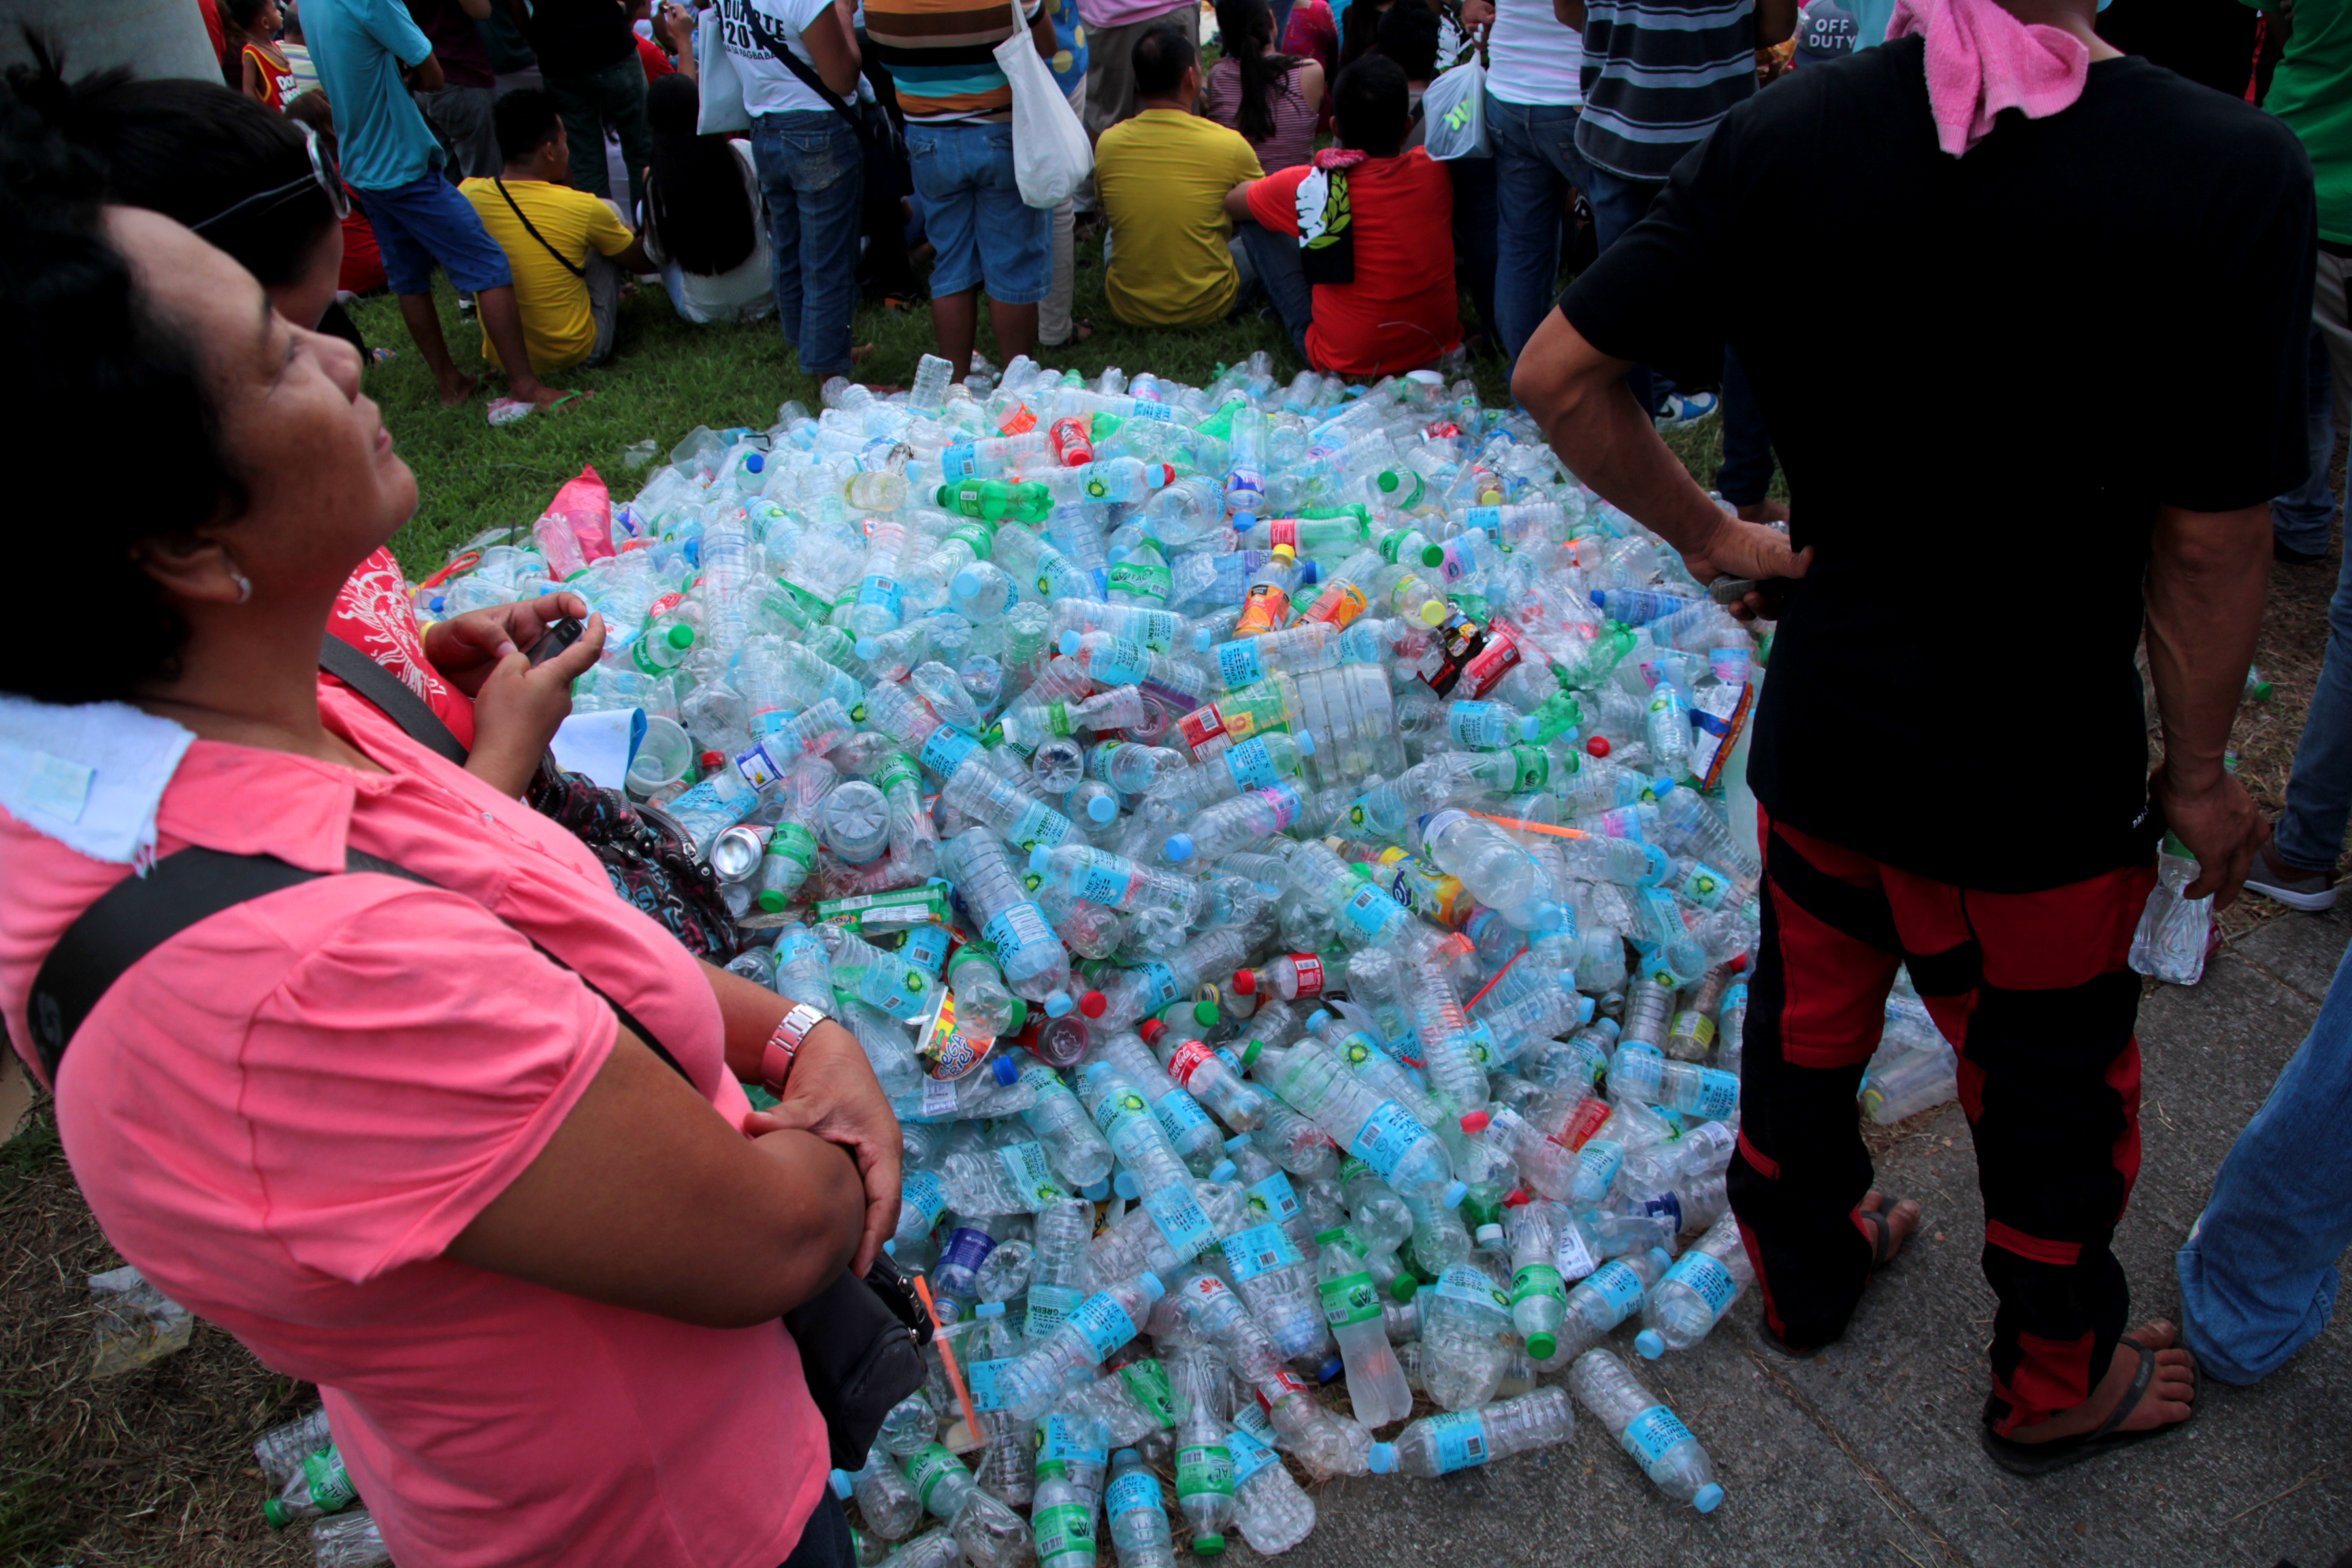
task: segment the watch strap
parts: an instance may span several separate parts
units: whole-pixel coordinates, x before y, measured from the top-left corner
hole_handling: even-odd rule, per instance
[[[763,1086],[772,1094],[781,1097],[794,1059],[808,1033],[820,1023],[830,1021],[825,1014],[807,1003],[796,1003],[782,1018],[763,1047],[760,1073]]]

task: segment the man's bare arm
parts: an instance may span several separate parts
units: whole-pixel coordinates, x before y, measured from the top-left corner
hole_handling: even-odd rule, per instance
[[[2190,897],[2215,896],[2219,907],[2232,901],[2268,829],[2260,813],[2222,760],[2253,650],[2264,605],[2271,552],[2271,508],[2267,502],[2237,511],[2208,514],[2159,506],[2146,585],[2147,642],[2166,755],[2150,785],[2168,825],[2197,858],[2201,872],[2188,890]]]

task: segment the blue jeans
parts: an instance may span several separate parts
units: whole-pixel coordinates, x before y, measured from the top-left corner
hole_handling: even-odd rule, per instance
[[[1457,283],[1468,289],[1480,324],[1490,339],[1500,342],[1495,295],[1498,231],[1496,162],[1492,157],[1455,160],[1447,163],[1453,189],[1452,224]]]
[[[864,190],[863,150],[856,134],[844,119],[828,109],[759,115],[753,120],[753,158],[769,215],[777,311],[784,337],[797,351],[803,371],[819,380],[851,372],[851,318],[857,293],[856,276]]]
[[[2315,326],[2311,333],[2307,420],[2307,443],[2312,472],[2303,486],[2276,499],[2273,503],[2273,534],[2278,543],[2307,554],[2324,554],[2329,547],[2337,502],[2329,478],[2336,441],[2333,376],[2326,339]]]
[[[1574,145],[1580,110],[1570,106],[1520,106],[1486,92],[1484,108],[1493,146],[1494,210],[1507,216],[1495,226],[1494,323],[1505,358],[1513,362],[1556,303],[1561,258],[1561,233],[1576,189],[1591,190],[1592,172]],[[1457,220],[1462,199],[1457,184]]]
[[[906,131],[909,163],[927,232],[937,254],[929,287],[935,300],[982,286],[994,302],[1009,305],[1035,304],[1045,300],[1052,283],[1052,211],[1029,206],[1021,199],[1013,163],[1011,124],[964,123],[936,125],[910,121]]]
[[[1254,222],[1244,221],[1235,224],[1236,261],[1244,265],[1243,286],[1236,298],[1245,298],[1253,284],[1273,303],[1301,357],[1311,364],[1306,344],[1307,332],[1312,320],[1312,288],[1304,279],[1297,241],[1291,236],[1270,231]]]
[[[2206,1209],[2178,1257],[2185,1341],[2205,1372],[2230,1384],[2252,1384],[2274,1371],[2327,1326],[2338,1284],[2336,1261],[2352,1244],[2352,1142],[2341,1135],[2342,1109],[2352,1102],[2352,952],[2340,964],[2312,1030],[2224,1161]]]
[[[1604,252],[1627,230],[1642,219],[1664,184],[1630,179],[1587,163],[1588,182],[1583,188],[1592,213],[1598,250]],[[1660,409],[1654,374],[1647,365],[1636,364],[1628,371],[1625,383],[1638,404],[1654,415]]]
[[[1767,500],[1774,462],[1768,429],[1736,352],[1727,345],[1724,355],[1721,392],[1723,457],[1717,479],[1717,489],[1733,506],[1751,505]]]
[[[2294,759],[2284,811],[2276,827],[2275,850],[2279,858],[2294,868],[2333,868],[2341,854],[2348,820],[2352,820],[2352,550],[2347,550],[2328,612],[2329,630],[2324,662]]]

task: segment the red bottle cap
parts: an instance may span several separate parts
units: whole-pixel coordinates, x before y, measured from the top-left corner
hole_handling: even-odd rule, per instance
[[[1232,987],[1237,994],[1247,996],[1255,994],[1256,983],[1254,972],[1248,969],[1238,969],[1232,975]]]
[[[1596,758],[1606,758],[1612,748],[1605,736],[1594,735],[1586,740],[1585,748],[1589,754]]]
[[[1078,1010],[1087,1018],[1099,1018],[1107,1011],[1108,1000],[1100,992],[1090,990],[1078,1000]]]
[[[1461,1119],[1461,1126],[1465,1132],[1475,1134],[1484,1131],[1490,1123],[1490,1117],[1485,1111],[1475,1111],[1465,1115]]]

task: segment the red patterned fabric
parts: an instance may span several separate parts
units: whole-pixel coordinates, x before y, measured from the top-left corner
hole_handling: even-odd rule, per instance
[[[428,662],[405,578],[388,548],[380,548],[356,568],[340,592],[330,618],[329,632],[362,650],[425,700],[462,744],[471,748],[476,738],[471,700],[445,682]]]

